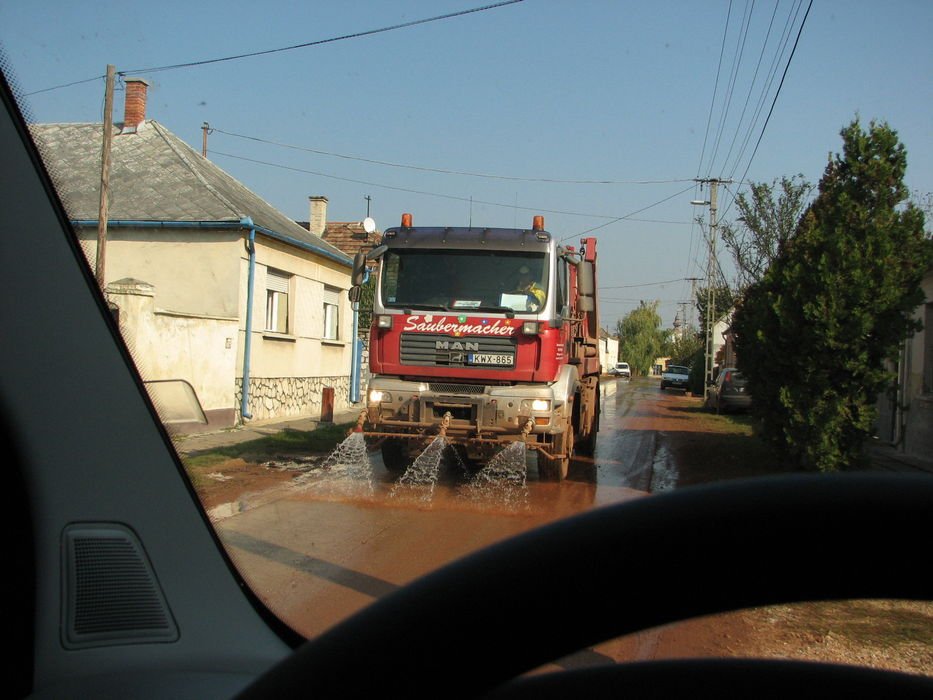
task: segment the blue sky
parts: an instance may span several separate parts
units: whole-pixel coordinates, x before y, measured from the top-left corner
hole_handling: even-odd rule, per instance
[[[709,212],[689,202],[709,195],[697,189],[696,177],[736,180],[720,189],[720,217],[729,221],[740,181],[766,181],[800,173],[816,185],[831,153],[840,150],[839,130],[856,117],[888,121],[908,149],[908,187],[924,194],[933,190],[933,1],[735,0],[637,2],[532,0],[380,33],[248,58],[164,71],[145,69],[267,50],[335,38],[481,7],[495,0],[422,0],[315,2],[86,2],[1,0],[0,43],[31,120],[39,122],[100,122],[105,82],[101,79],[52,90],[45,89],[104,75],[107,64],[150,81],[148,115],[200,150],[203,122],[210,124],[209,158],[293,219],[307,220],[309,195],[327,195],[331,221],[360,221],[369,210],[380,229],[397,224],[403,211],[413,213],[416,225],[528,226],[534,213],[544,213],[547,229],[569,244],[588,234],[599,239],[602,326],[612,326],[641,300],[658,300],[665,327],[690,295],[690,278],[705,276],[707,244],[693,218]],[[803,30],[766,128],[765,122],[802,22]],[[122,120],[123,93],[118,84],[113,119]],[[720,264],[728,276],[731,265],[720,244]]]

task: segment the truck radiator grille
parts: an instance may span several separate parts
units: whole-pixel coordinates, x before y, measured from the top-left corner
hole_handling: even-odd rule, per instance
[[[429,387],[432,392],[444,394],[458,394],[481,395],[485,392],[485,385],[476,385],[449,383],[429,383]]]
[[[516,348],[515,338],[471,337],[455,338],[447,335],[411,333],[402,333],[401,338],[401,363],[407,365],[454,367],[481,366],[485,369],[496,369],[509,370],[514,368]],[[490,355],[496,358],[495,364],[490,361]],[[476,356],[483,356],[481,362]],[[503,356],[510,358],[506,362]]]

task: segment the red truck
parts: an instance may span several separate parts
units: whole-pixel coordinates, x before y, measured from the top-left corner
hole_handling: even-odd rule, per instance
[[[403,214],[401,226],[384,231],[382,244],[367,255],[358,254],[354,262],[354,283],[360,284],[368,261],[378,260],[378,280],[370,331],[369,364],[372,375],[358,429],[379,443],[386,468],[400,472],[438,434],[444,435],[465,460],[483,463],[511,442],[521,441],[537,452],[539,477],[548,480],[563,480],[573,453],[593,454],[599,422],[599,394],[598,307],[596,295],[596,238],[582,238],[579,247],[563,245],[544,229],[543,216],[534,216],[532,228],[415,227],[410,214]],[[359,298],[359,288],[353,288],[350,298]]]

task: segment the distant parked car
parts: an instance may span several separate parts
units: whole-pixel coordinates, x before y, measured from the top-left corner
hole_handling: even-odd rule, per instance
[[[609,370],[609,374],[628,379],[631,379],[631,372],[629,364],[625,362],[618,362]]]
[[[748,410],[752,402],[752,397],[748,389],[747,378],[735,368],[725,368],[720,371],[715,382],[709,385],[705,403],[708,408],[718,413],[736,410]]]
[[[662,391],[667,388],[672,388],[687,391],[689,384],[690,369],[688,367],[676,365],[669,365],[666,370],[662,373],[660,387]]]

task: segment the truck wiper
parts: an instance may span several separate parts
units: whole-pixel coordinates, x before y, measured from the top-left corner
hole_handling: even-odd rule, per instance
[[[491,313],[504,313],[509,318],[514,318],[515,314],[515,310],[510,307],[502,306],[480,306],[469,310],[472,311],[477,311]]]
[[[398,304],[388,305],[385,306],[392,308],[401,308],[405,311],[412,310],[425,310],[442,311],[452,313],[454,310],[445,305],[419,304]]]

